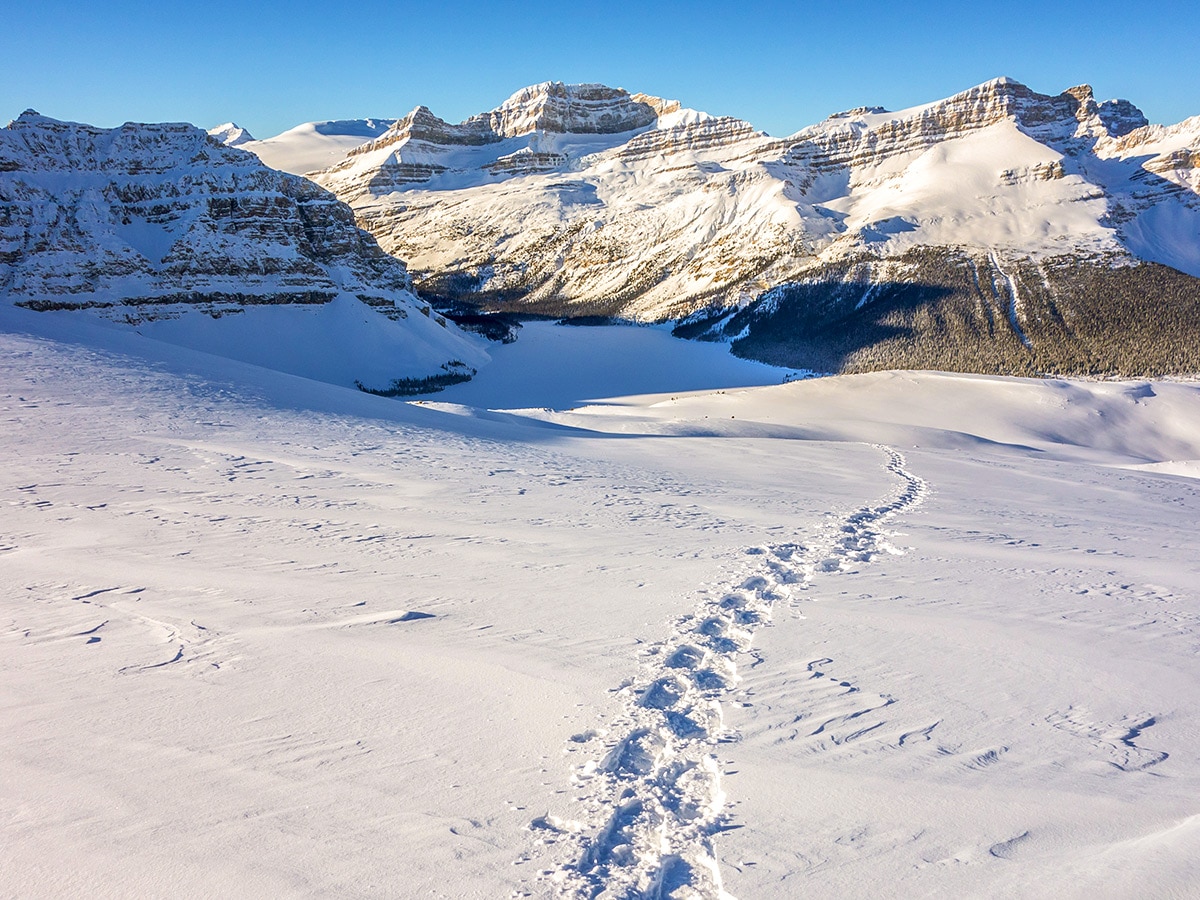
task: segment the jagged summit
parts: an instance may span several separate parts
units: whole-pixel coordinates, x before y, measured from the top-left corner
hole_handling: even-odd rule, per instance
[[[1125,100],[1096,101],[1090,85],[1073,86],[1057,95],[1040,94],[1011,77],[1003,76],[985,82],[939,101],[892,112],[876,107],[862,107],[832,116],[824,122],[801,130],[792,137],[801,139],[826,134],[875,132],[881,135],[891,132],[908,134],[913,141],[940,139],[984,128],[1006,119],[1014,122],[1024,131],[1040,139],[1061,142],[1072,139],[1119,137],[1150,123],[1137,107]]]
[[[496,108],[453,125],[434,114],[427,106],[418,106],[378,137],[353,148],[341,162],[311,177],[344,196],[375,194],[445,176],[456,182],[486,183],[500,177],[568,170],[578,159],[609,150],[648,130],[704,121],[711,117],[681,108],[678,102],[597,84],[565,84],[561,82],[544,82],[518,91]]]
[[[232,122],[227,122],[207,130],[208,134],[227,146],[237,147],[256,140],[249,131]]]
[[[473,116],[458,124],[451,124],[437,116],[425,105],[418,106],[375,141],[357,148],[355,153],[360,154],[410,138],[434,143],[479,146],[539,132],[564,135],[617,134],[633,131],[649,126],[661,116],[680,110],[679,102],[595,84],[568,85],[561,82],[546,82],[519,90],[493,110]]]
[[[514,137],[537,131],[564,134],[616,134],[648,126],[660,116],[680,109],[679,101],[667,100],[643,94],[631,94],[626,90],[593,83],[567,84],[560,82],[544,82],[516,92],[497,108],[476,118],[486,119],[494,132],[504,137]]]

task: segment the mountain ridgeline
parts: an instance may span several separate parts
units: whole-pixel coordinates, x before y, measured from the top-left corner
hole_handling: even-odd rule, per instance
[[[1048,96],[1004,77],[936,102],[892,113],[875,106],[851,109],[782,139],[766,135],[740,119],[709,116],[667,100],[598,85],[540,84],[520,91],[495,110],[452,125],[421,106],[310,177],[346,201],[385,250],[409,262],[418,290],[443,309],[675,322],[681,336],[733,342],[734,352],[775,363],[832,372],[908,367],[1016,374],[1160,375],[1200,373],[1200,116],[1169,127],[1151,125],[1136,107],[1124,100],[1098,102],[1086,85]]]
[[[1057,375],[1156,377],[1200,372],[1200,280],[1158,263],[1098,262],[1082,265],[1072,256],[1001,262],[994,256],[936,247],[920,247],[891,259],[863,258],[827,264],[808,279],[782,285],[740,310],[693,317],[675,327],[677,336],[729,340],[735,353],[765,362],[823,372],[853,373],[893,369],[915,369],[1028,376]]]

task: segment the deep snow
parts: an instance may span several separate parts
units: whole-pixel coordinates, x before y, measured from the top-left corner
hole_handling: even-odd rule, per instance
[[[29,316],[0,335],[0,504],[0,792],[4,895],[541,896],[690,886],[709,896],[1187,896],[1200,878],[1200,697],[1200,574],[1193,532],[1200,510],[1198,482],[1158,471],[1194,472],[1200,456],[1200,387],[1194,384],[1058,382],[899,372],[758,386],[784,373],[703,356],[722,348],[678,342],[634,354],[621,348],[672,339],[651,329],[529,328],[470,384],[412,404],[388,400],[116,332]],[[613,380],[580,361],[591,341],[606,344]],[[591,398],[659,393],[572,408]]]

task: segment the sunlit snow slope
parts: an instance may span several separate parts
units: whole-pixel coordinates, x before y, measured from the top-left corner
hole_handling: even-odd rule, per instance
[[[1200,514],[1200,481],[1158,473],[1193,471],[1200,454],[1200,387],[1166,382],[1100,383],[885,373],[750,388],[736,371],[700,392],[625,399],[559,412],[520,372],[530,366],[570,382],[547,324],[506,348],[524,357],[480,372],[505,379],[517,413],[460,404],[401,403],[196,353],[80,320],[7,314],[0,340],[0,649],[1,893],[17,896],[654,896],[726,897],[1188,896],[1199,877],[1200,579],[1192,532]],[[605,338],[615,356],[653,383],[653,355],[621,355],[616,331]]]
[[[347,153],[385,133],[393,124],[394,120],[374,119],[348,119],[305,123],[273,137],[262,140],[241,137],[236,133],[221,132],[222,126],[208,131],[224,143],[253,152],[270,167],[298,175],[326,168],[340,161]]]
[[[852,256],[895,257],[914,247],[965,248],[1043,260],[1064,254],[1118,255],[1158,262],[1200,276],[1195,237],[1200,220],[1194,172],[1200,132],[1194,119],[1170,128],[1151,126],[1128,101],[1096,102],[1086,85],[1049,97],[1002,77],[945,100],[894,113],[868,107],[841,113],[786,138],[772,138],[740,121],[681,110],[678,103],[593,85],[542,84],[521,91],[496,110],[450,126],[422,107],[315,179],[351,202],[383,244],[426,272],[477,276],[484,291],[520,290],[531,299],[557,297],[583,305],[605,303],[616,292],[623,312],[652,317],[755,295],[817,265]]]

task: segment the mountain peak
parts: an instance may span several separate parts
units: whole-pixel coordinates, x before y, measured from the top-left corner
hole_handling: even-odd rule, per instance
[[[386,133],[349,151],[347,158],[333,168],[345,168],[351,161],[387,148],[397,149],[415,142],[443,147],[480,147],[513,138],[528,137],[533,141],[539,133],[590,135],[622,134],[651,126],[662,116],[680,111],[680,103],[595,83],[568,84],[555,81],[547,81],[526,87],[514,93],[495,109],[471,117],[458,124],[452,124],[435,115],[426,105],[419,105],[392,126]],[[421,180],[446,167],[423,159],[414,166],[404,166],[405,180]]]
[[[612,88],[601,83],[584,83],[570,84],[560,81],[545,81],[519,89],[503,102],[498,109],[526,105],[532,100],[552,96],[565,99],[594,100],[609,100],[620,97],[628,97],[630,93],[622,88]]]
[[[1097,103],[1091,85],[1082,84],[1068,88],[1057,95],[1041,94],[1007,75],[983,83],[925,108],[960,120],[961,125],[972,121],[977,127],[1004,118],[1014,119],[1023,129],[1049,140],[1089,136],[1094,137],[1119,136],[1149,123],[1137,107],[1125,100],[1112,100]]]
[[[623,88],[614,88],[598,83],[568,84],[556,81],[547,81],[518,90],[496,109],[467,121],[486,119],[494,132],[503,137],[515,137],[538,131],[566,134],[616,134],[649,126],[661,115],[679,109],[679,103],[641,94],[631,94]]]
[[[252,153],[223,146],[201,128],[175,123],[124,124],[113,129],[61,122],[30,113],[0,135],[0,310],[15,306],[35,312],[72,311],[113,324],[151,329],[164,339],[345,386],[358,381],[382,386],[399,377],[428,377],[455,358],[470,366],[487,358],[479,348],[414,297],[405,265],[384,253],[372,237],[357,228],[352,210],[306,179],[268,168]]]
[[[23,111],[16,119],[9,122],[9,127],[18,126],[55,125],[61,125],[66,126],[76,124],[59,120],[49,117],[43,115],[35,109],[30,108]]]
[[[227,122],[207,130],[208,134],[220,142],[228,146],[237,147],[256,139],[245,129],[232,122]]]

